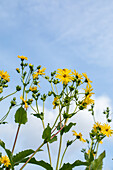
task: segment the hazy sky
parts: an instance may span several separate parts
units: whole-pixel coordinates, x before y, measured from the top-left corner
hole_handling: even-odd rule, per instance
[[[86,72],[88,76],[93,81],[92,85],[94,89],[95,95],[96,111],[97,119],[102,120],[99,116],[103,109],[109,105],[112,110],[113,104],[113,55],[113,0],[101,0],[97,1],[81,0],[36,0],[0,0],[0,69],[9,72],[11,81],[8,86],[10,90],[14,89],[15,80],[17,75],[15,70],[19,65],[20,62],[16,55],[23,55],[27,57],[29,62],[37,66],[41,65],[47,68],[47,73],[58,68],[68,68],[73,70],[76,69],[80,73]],[[33,129],[37,123],[34,118],[30,118],[30,122],[27,126],[32,135],[29,137],[27,128],[23,128],[23,130],[20,134],[20,139],[18,139],[19,148],[32,147],[36,148],[36,144],[41,142],[38,136],[39,131],[36,138],[36,132],[33,133]],[[100,153],[107,147],[107,157],[104,163],[108,170],[112,170],[113,166],[112,160],[113,156],[110,152],[112,147],[113,138],[107,139],[101,148]],[[8,135],[6,127],[1,126],[0,132],[3,140],[7,140],[7,145],[12,147],[11,141],[9,145],[8,137],[11,140],[15,133],[14,127],[17,127],[11,123],[7,125],[10,129]],[[85,127],[88,131],[88,121],[90,129],[90,118],[87,120],[85,115],[86,122],[83,122],[85,116],[81,115],[79,120]],[[67,156],[66,161],[69,159],[70,161],[78,158],[78,150],[76,155],[77,146],[73,145],[72,150],[74,151],[74,147],[76,148],[71,158]],[[51,110],[47,110],[49,115],[48,121],[52,122],[54,118],[53,114]],[[31,137],[34,139],[34,146]],[[77,128],[83,127],[81,124]],[[43,154],[39,156],[43,159]],[[42,126],[38,123],[38,127]],[[27,167],[26,170],[30,170],[30,166],[29,169]],[[71,152],[71,147],[70,149],[69,155]],[[25,136],[24,138],[21,134]]]

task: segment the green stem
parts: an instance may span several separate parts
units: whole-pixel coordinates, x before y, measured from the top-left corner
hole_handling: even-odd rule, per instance
[[[13,146],[12,150],[12,154],[13,154],[16,143],[18,136],[20,128],[20,124],[19,123],[16,135]]]
[[[20,169],[21,170],[22,170],[31,159],[39,150],[45,143],[44,141],[36,150],[25,163]]]
[[[49,158],[50,164],[52,168],[52,164],[51,157],[50,150],[48,142],[47,143],[47,147]],[[43,129],[45,129],[44,119],[43,121],[42,119]],[[44,104],[45,104],[43,100],[43,114],[44,112]]]
[[[98,149],[99,145],[99,141],[97,144],[97,145],[95,158],[96,160]]]
[[[63,159],[68,147],[66,145],[66,147],[62,156],[60,164],[60,168],[61,168]]]
[[[16,93],[17,91],[14,92],[8,95],[1,99],[1,101],[10,96]]]
[[[62,135],[60,135],[60,141],[59,148],[57,161],[56,170],[58,170],[59,162],[61,150],[62,140]]]
[[[31,104],[30,106],[32,109],[33,110],[37,113],[37,112],[32,106]]]
[[[6,119],[11,109],[9,107],[9,109],[5,116],[4,115],[0,121],[0,124]]]

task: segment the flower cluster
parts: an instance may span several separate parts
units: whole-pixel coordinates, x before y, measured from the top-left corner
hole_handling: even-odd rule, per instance
[[[12,150],[7,149],[4,142],[0,139],[0,145],[6,152],[8,156],[2,156],[2,153],[0,151],[0,169],[6,168],[7,169],[13,169],[20,164],[24,163],[20,169],[21,170],[26,166],[29,162],[53,170],[50,148],[50,144],[58,140],[59,140],[59,147],[56,165],[56,170],[65,169],[71,169],[77,166],[85,165],[87,169],[98,167],[98,165],[102,165],[103,158],[105,157],[104,151],[97,159],[98,147],[100,143],[102,143],[104,138],[112,136],[113,132],[110,125],[111,119],[109,119],[109,108],[103,112],[106,115],[107,123],[102,124],[95,121],[94,112],[94,101],[92,97],[94,93],[93,89],[91,84],[92,82],[88,77],[86,73],[79,74],[74,68],[74,72],[70,69],[65,68],[63,69],[59,68],[51,73],[50,76],[46,75],[46,68],[39,65],[36,67],[32,64],[27,62],[28,58],[24,56],[17,56],[20,60],[20,67],[15,69],[20,77],[21,85],[16,85],[16,91],[4,97],[2,96],[0,100],[1,101],[17,93],[18,91],[20,98],[18,102],[15,96],[14,96],[10,103],[11,104],[7,113],[0,120],[0,125],[7,123],[3,121],[5,121],[11,110],[13,106],[18,107],[14,116],[14,120],[18,125]],[[40,120],[43,128],[42,137],[42,142],[40,146],[36,150],[28,149],[18,153],[14,156],[14,152],[19,132],[22,124],[26,124],[28,120],[27,116],[29,108],[31,108],[32,112],[31,116],[34,116],[37,120],[37,124]],[[93,128],[90,133],[90,140],[83,138],[82,133],[77,133],[75,127],[76,123],[76,119],[70,119],[80,112],[80,111],[85,109],[90,110],[94,120]],[[84,157],[86,161],[84,162],[77,160],[73,163],[63,164],[63,159],[69,146],[71,146],[75,141],[75,144],[78,140],[84,143],[88,144],[88,149],[83,149]],[[54,120],[52,125],[48,122],[47,128],[45,125],[45,103],[47,100],[51,101],[50,106],[54,109],[58,109],[58,114],[54,116]],[[39,152],[44,145],[47,145],[47,153],[48,151],[49,162],[41,161],[35,159],[35,154]],[[0,93],[2,93],[5,86],[6,88],[9,81],[9,74],[5,71],[1,70],[0,73]],[[71,131],[73,132],[74,139],[67,141],[66,146],[61,157],[63,135],[69,133],[73,125],[75,130]],[[49,85],[49,92],[46,87],[46,89],[42,89],[42,85],[39,85],[43,82],[47,82]],[[39,103],[42,104],[42,108],[40,111]],[[89,105],[91,105],[91,109],[87,109]],[[57,140],[58,134],[59,138]]]

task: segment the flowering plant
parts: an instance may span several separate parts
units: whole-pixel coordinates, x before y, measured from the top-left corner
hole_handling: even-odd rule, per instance
[[[91,169],[93,170],[98,169],[102,170],[103,160],[105,156],[105,150],[98,156],[98,149],[99,145],[103,142],[104,138],[112,136],[113,132],[109,124],[112,121],[109,117],[110,113],[109,108],[103,112],[106,116],[107,122],[103,124],[95,120],[94,109],[94,101],[92,98],[93,93],[92,82],[88,77],[86,73],[79,74],[76,70],[72,71],[66,68],[64,69],[57,69],[57,71],[51,72],[51,76],[47,76],[45,73],[46,68],[41,68],[40,65],[35,68],[34,65],[27,63],[28,58],[24,56],[17,56],[21,59],[20,68],[16,68],[17,73],[20,75],[21,85],[16,86],[16,91],[6,96],[2,96],[0,99],[1,103],[5,99],[12,95],[16,95],[16,93],[20,93],[20,102],[17,101],[16,96],[11,100],[9,109],[7,113],[0,120],[0,124],[1,126],[6,123],[5,121],[10,112],[11,108],[17,107],[15,115],[15,122],[18,126],[12,150],[7,149],[4,142],[0,139],[0,146],[5,150],[6,154],[5,157],[0,151],[0,169],[10,169],[14,170],[18,165],[23,163],[20,169],[21,170],[25,167],[28,163],[37,165],[49,170],[53,169],[51,154],[50,150],[50,146],[53,142],[57,141],[57,137],[59,136],[59,146],[57,159],[56,166],[56,170],[70,170],[77,166],[85,166],[86,170]],[[27,123],[27,115],[29,112],[29,108],[31,108],[33,112],[30,116],[34,116],[37,120],[42,122],[43,129],[42,138],[42,143],[38,146],[36,150],[28,149],[15,154],[14,155],[14,150],[16,146],[16,143],[20,129],[22,125]],[[87,109],[92,115],[94,120],[94,124],[90,133],[89,134],[90,140],[83,138],[82,133],[76,131],[76,121],[71,123],[71,118],[75,116],[79,111]],[[85,161],[77,160],[72,163],[64,163],[63,159],[65,156],[67,149],[76,141],[86,142],[88,145],[88,149],[81,149],[84,154]],[[45,103],[47,99],[52,100],[53,110],[58,108],[58,113],[51,127],[48,121],[48,124],[46,128],[45,123]],[[0,93],[3,94],[4,88],[8,87],[8,82],[10,81],[8,72],[2,70],[0,73]],[[49,161],[48,163],[42,160],[36,160],[35,155],[40,151],[42,151],[44,145],[47,145],[47,149],[48,153]],[[63,135],[71,132],[69,131],[73,132],[74,139],[66,141],[66,146],[62,154],[61,152]],[[49,84],[51,88],[43,94],[41,94],[40,85],[39,85],[42,78]],[[42,102],[43,108],[42,113],[39,109],[39,103],[40,99]],[[89,105],[92,108],[88,109]]]

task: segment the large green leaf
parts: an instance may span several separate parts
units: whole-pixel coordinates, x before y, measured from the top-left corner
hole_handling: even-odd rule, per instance
[[[90,166],[90,169],[93,170],[102,170],[103,162],[104,157],[105,159],[105,150],[104,152],[100,154],[98,158],[93,161]]]
[[[0,146],[4,149],[8,156],[10,161],[12,170],[14,170],[14,165],[12,159],[12,154],[10,150],[5,148],[5,144],[1,139],[0,141]]]
[[[77,160],[72,164],[72,168],[74,168],[76,166],[84,166],[82,165],[87,166],[88,166],[89,163],[88,162],[84,162],[79,160]]]
[[[14,163],[14,165],[18,165],[23,159],[27,157],[33,153],[34,153],[34,150],[30,149],[26,150],[20,152],[15,155],[14,155],[12,159]],[[43,151],[41,149],[38,151]]]
[[[38,165],[46,169],[47,170],[53,170],[53,169],[50,164],[42,160],[40,161],[38,161],[34,158],[33,158],[27,163],[29,163],[33,164]],[[25,163],[29,158],[30,157],[26,158],[25,159],[21,161],[21,163]]]
[[[66,126],[62,129],[61,134],[62,135],[64,134],[62,133],[67,133],[71,128],[71,127],[76,125],[76,123],[74,123],[70,122],[68,125],[64,125]]]
[[[73,164],[67,163],[66,164],[64,163],[62,167],[61,166],[60,170],[72,170],[72,168],[74,168],[76,166],[84,166],[82,165],[87,166],[88,166],[88,162],[84,162],[79,160],[76,160]]]
[[[51,129],[49,125],[48,123],[47,128],[44,129],[42,137],[46,142],[50,141],[51,135]]]
[[[23,107],[22,106],[16,111],[15,116],[15,123],[24,124],[27,122],[27,113]]]

